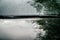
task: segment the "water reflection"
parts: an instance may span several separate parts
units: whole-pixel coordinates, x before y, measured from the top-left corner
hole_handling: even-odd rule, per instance
[[[6,40],[4,39],[8,40],[6,39],[11,40],[9,39],[14,40],[18,40],[16,39],[23,40],[34,40],[37,36],[37,34],[41,33],[42,35],[41,36],[45,35],[44,34],[44,33],[43,29],[38,29],[40,25],[39,25],[34,21],[39,20],[41,20],[39,18],[37,19],[0,19],[0,39]]]
[[[0,39],[4,39],[5,40],[5,39],[15,39],[16,40],[16,39],[19,39],[19,40],[33,40],[36,37],[36,32],[35,32],[36,29],[35,29],[35,27],[37,24],[35,25],[35,23],[32,23],[33,19],[32,20],[31,19],[0,19]],[[37,20],[35,19],[35,20]],[[35,25],[35,26],[34,25]]]

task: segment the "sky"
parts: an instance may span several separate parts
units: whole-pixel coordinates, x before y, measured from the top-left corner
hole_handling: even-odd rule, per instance
[[[45,33],[45,31],[37,29],[34,27],[38,27],[40,26],[36,23],[32,23],[32,20],[30,19],[27,20],[27,19],[22,20],[24,19],[0,19],[0,38],[7,39],[22,39],[26,38],[24,39],[29,40],[30,38],[30,40],[35,38],[38,32],[39,34],[39,32],[42,33],[42,37]],[[36,20],[38,19],[33,19]]]
[[[40,13],[37,13],[35,8],[34,8],[28,3],[27,2],[32,0],[1,0],[0,3],[0,15],[28,15],[26,14],[31,15],[38,15]]]

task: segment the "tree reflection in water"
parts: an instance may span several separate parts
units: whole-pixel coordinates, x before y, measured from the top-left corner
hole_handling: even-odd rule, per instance
[[[33,20],[34,24],[33,22],[35,28],[36,36],[34,40],[42,40],[42,37],[45,37],[46,33],[46,32],[43,28],[43,26],[38,24],[37,21],[40,21],[42,19],[34,21]]]

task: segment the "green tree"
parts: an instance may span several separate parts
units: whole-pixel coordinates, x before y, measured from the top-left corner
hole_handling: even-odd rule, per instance
[[[60,37],[60,18],[43,18],[42,20],[38,20],[37,22],[38,24],[44,26],[42,27],[45,31],[46,29],[46,35],[44,37],[40,36],[40,34],[38,34],[39,36],[37,37],[39,38],[34,40],[42,40],[40,39],[45,40],[58,40]],[[60,15],[60,4],[56,2],[58,1],[56,0],[32,0],[35,1],[31,4],[35,9],[36,7],[37,12],[41,13],[42,8],[44,8],[43,12],[44,10],[45,12],[44,11],[44,15]]]
[[[31,0],[34,2],[30,4],[32,5],[30,6],[34,6],[32,7],[36,8],[37,12],[39,12],[40,13],[43,8],[43,11],[45,11],[44,14],[49,15],[58,15],[60,12],[60,4],[59,6],[60,2],[59,4],[56,0]]]

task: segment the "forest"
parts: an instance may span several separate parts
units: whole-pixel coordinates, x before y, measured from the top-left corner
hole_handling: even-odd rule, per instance
[[[42,29],[46,31],[46,34],[43,36],[42,37],[40,33],[38,33],[38,34],[36,38],[36,39],[33,40],[56,40],[60,39],[60,18],[42,18],[42,20],[35,21],[40,25],[41,25],[43,26],[38,28],[41,29]],[[35,10],[39,13],[41,13],[41,11],[42,10],[44,11],[42,12],[44,16],[45,15],[51,16],[49,15],[56,16],[60,16],[60,1],[58,0],[32,0],[32,2],[27,2],[31,4],[30,5],[34,7],[35,8],[37,9]],[[41,15],[43,15],[41,14],[39,14]]]

